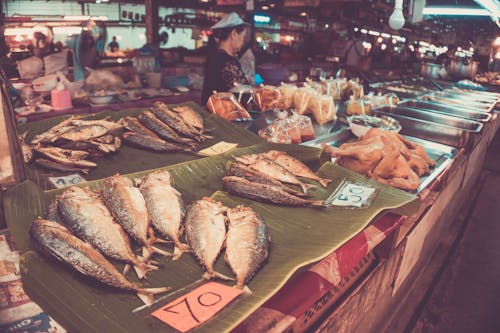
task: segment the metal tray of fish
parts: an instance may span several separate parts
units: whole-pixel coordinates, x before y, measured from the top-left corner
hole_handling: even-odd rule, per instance
[[[428,101],[432,101],[446,104],[459,105],[460,107],[471,108],[479,111],[486,112],[491,112],[494,107],[495,107],[496,103],[485,103],[472,101],[466,98],[458,98],[442,96],[434,94],[422,96],[421,95],[420,99]]]
[[[484,93],[476,91],[470,91],[455,89],[448,89],[441,92],[437,94],[441,95],[446,96],[454,98],[472,99],[473,101],[489,103],[498,103],[500,100],[500,94]]]
[[[417,138],[415,137],[404,135],[405,138],[424,147],[427,154],[432,160],[436,161],[436,166],[434,167],[429,175],[421,177],[421,182],[416,192],[419,193],[424,189],[440,175],[452,162],[454,158],[458,153],[458,149],[442,144]],[[314,147],[321,147],[322,142],[329,145],[338,147],[344,143],[357,140],[350,130],[347,129],[330,134],[302,144],[303,145]]]
[[[402,107],[398,106],[394,107],[384,107],[371,108],[371,111],[375,114],[381,113],[384,114],[400,115],[421,120],[429,121],[437,124],[449,126],[473,133],[478,133],[482,130],[483,124],[480,122],[451,115],[422,110],[408,107]]]
[[[488,122],[491,118],[491,113],[456,106],[429,101],[414,99],[407,99],[409,100],[404,100],[398,103],[398,107],[409,107],[414,109],[418,109],[426,111],[430,111],[438,113],[452,115],[458,117],[475,120],[481,122]]]

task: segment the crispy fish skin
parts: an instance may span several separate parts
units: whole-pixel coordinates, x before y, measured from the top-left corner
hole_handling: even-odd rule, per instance
[[[185,221],[186,235],[186,239],[192,251],[197,259],[205,268],[206,272],[203,276],[206,280],[217,276],[223,277],[214,271],[214,264],[221,250],[225,237],[226,229],[224,212],[228,209],[219,202],[216,202],[209,198],[204,198],[194,202],[188,207]]]
[[[31,224],[30,231],[31,236],[37,241],[43,251],[63,262],[67,264],[82,274],[89,276],[107,285],[121,289],[134,292],[146,303],[151,303],[153,294],[166,292],[170,288],[158,288],[144,289],[137,286],[129,281],[100,253],[91,246],[73,235],[63,226],[54,222],[41,219],[37,219]]]
[[[281,182],[287,183],[300,186],[305,193],[311,188],[314,188],[315,186],[307,184],[301,181],[293,174],[278,164],[271,160],[261,155],[241,155],[243,156],[235,157],[236,161],[241,162],[248,165],[253,169]]]
[[[122,136],[125,141],[129,143],[138,147],[159,152],[178,152],[182,151],[187,152],[193,152],[193,149],[189,148],[184,145],[168,142],[157,137],[152,137],[138,133],[134,132],[125,132]]]
[[[124,126],[127,130],[143,135],[148,136],[155,138],[159,138],[156,134],[156,133],[152,131],[140,123],[138,119],[133,117],[128,116],[123,118],[117,123],[119,123]]]
[[[65,172],[82,172],[86,174],[90,171],[86,168],[82,168],[74,167],[62,164],[59,163],[48,159],[42,158],[38,158],[36,159],[35,160],[35,164],[45,169],[56,171]]]
[[[253,199],[263,201],[269,201],[278,204],[290,206],[323,206],[323,202],[321,201],[306,200],[302,198],[293,195],[284,191],[280,188],[274,186],[256,183],[250,181],[244,178],[233,176],[227,176],[222,178],[222,181],[224,189],[231,193]]]
[[[228,172],[230,176],[235,176],[244,178],[250,181],[262,184],[274,186],[278,187],[285,191],[294,195],[301,196],[305,196],[304,193],[295,190],[284,185],[279,181],[269,177],[262,173],[256,170],[250,168],[249,166],[237,161],[231,161]]]
[[[94,168],[98,164],[84,159],[88,157],[89,153],[85,151],[81,151],[65,149],[56,147],[35,147],[35,152],[54,161],[64,165],[69,166],[81,168]]]
[[[70,129],[74,127],[75,126],[70,124],[79,117],[75,116],[71,116],[71,117],[65,120],[54,126],[48,130],[47,131],[35,136],[31,142],[31,144],[35,144],[52,142],[54,138]]]
[[[115,221],[103,202],[97,194],[78,187],[71,187],[58,198],[58,211],[64,222],[71,230],[75,235],[84,241],[89,243],[102,252],[105,256],[132,264],[136,270],[139,277],[143,278],[147,272],[153,268],[140,261],[134,254],[131,249],[128,237],[122,227]]]
[[[198,129],[184,122],[180,116],[176,113],[170,110],[166,104],[161,102],[155,102],[151,109],[155,116],[170,127],[180,134],[198,141],[202,141],[201,134]]]
[[[163,139],[169,141],[178,143],[186,145],[194,149],[194,145],[190,139],[181,137],[171,128],[156,117],[151,111],[145,111],[138,115],[139,121]]]
[[[262,155],[273,161],[282,167],[289,171],[296,176],[310,179],[318,181],[323,187],[327,187],[327,185],[333,180],[325,179],[321,178],[318,176],[302,162],[287,154],[283,152],[275,150],[271,150],[262,154]]]
[[[236,275],[236,287],[243,289],[245,284],[255,273],[268,256],[268,251],[270,239],[266,225],[260,215],[248,207],[240,206],[235,207],[237,208],[229,209],[227,213],[229,224],[226,240],[226,245],[225,260]]]
[[[127,232],[131,236],[142,245],[146,246],[149,245],[148,236],[148,231],[150,224],[150,220],[145,201],[139,189],[134,186],[132,180],[124,176],[117,175],[107,178],[102,182],[101,189],[101,194],[106,205],[116,220]]]
[[[188,246],[180,241],[180,237],[184,230],[185,207],[180,193],[172,186],[172,178],[169,172],[165,170],[158,170],[147,175],[142,178],[139,188],[145,200],[146,206],[150,216],[152,226],[163,236],[168,238],[174,242],[174,260],[180,259],[182,253],[189,250]]]
[[[197,112],[190,107],[188,106],[177,106],[172,109],[172,111],[178,114],[186,124],[190,125],[198,129],[199,130],[203,131],[205,127],[203,117]]]

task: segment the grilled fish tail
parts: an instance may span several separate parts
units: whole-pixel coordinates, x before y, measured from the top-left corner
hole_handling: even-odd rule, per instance
[[[155,295],[167,292],[168,291],[172,289],[169,287],[161,287],[159,288],[140,288],[136,290],[137,292],[137,296],[147,305],[149,305],[153,303],[154,299],[154,295]]]
[[[211,271],[211,272],[208,271],[203,274],[203,279],[208,280],[215,278],[216,278],[227,281],[234,281],[235,279],[222,274],[215,271]]]

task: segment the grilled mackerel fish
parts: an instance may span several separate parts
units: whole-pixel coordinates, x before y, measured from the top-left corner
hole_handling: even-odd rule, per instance
[[[128,237],[122,227],[115,221],[102,200],[97,194],[78,187],[71,187],[58,198],[58,211],[65,224],[70,228],[75,235],[84,241],[90,244],[103,253],[107,257],[125,262],[133,265],[139,278],[144,278],[147,272],[157,268],[141,261],[135,256],[131,249]]]
[[[204,138],[201,132],[195,127],[189,124],[184,122],[182,118],[176,113],[170,110],[166,104],[161,102],[155,102],[151,109],[154,114],[163,122],[173,129],[178,133],[182,135],[193,139],[197,141],[203,141]]]
[[[327,179],[323,179],[318,176],[302,162],[283,152],[275,150],[271,150],[267,152],[260,155],[262,155],[273,161],[290,172],[296,176],[311,179],[319,182],[323,187],[327,187],[327,185],[333,180]]]
[[[186,239],[193,253],[200,263],[205,267],[206,271],[203,275],[203,278],[208,279],[216,277],[224,279],[230,279],[227,277],[214,271],[214,265],[224,242],[226,230],[224,213],[228,209],[220,203],[206,197],[192,203],[188,208],[185,221],[186,233]]]
[[[107,285],[121,289],[137,293],[137,295],[145,304],[151,304],[153,300],[153,295],[166,292],[171,288],[166,287],[160,288],[141,288],[128,281],[102,254],[97,251],[90,245],[82,241],[70,233],[70,231],[60,224],[42,219],[37,219],[31,224],[30,231],[31,236],[35,239],[43,251],[61,261],[67,264],[82,274],[93,278]]]
[[[272,160],[258,154],[253,154],[249,155],[244,155],[234,158],[239,162],[249,165],[253,169],[265,174],[266,175],[281,182],[287,183],[300,186],[305,193],[310,189],[316,187],[313,185],[307,184],[299,180],[295,175]]]
[[[181,137],[180,135],[169,126],[157,118],[151,111],[145,111],[138,115],[139,121],[145,126],[149,129],[153,131],[159,136],[163,139],[173,142],[185,145],[193,149],[195,146],[191,139]]]
[[[158,138],[158,137],[155,132],[154,132],[150,130],[140,123],[137,119],[133,117],[128,116],[123,118],[118,122],[118,123],[122,125],[129,131],[137,133],[142,135],[149,136],[154,138]]]
[[[172,111],[178,114],[186,124],[187,124],[194,127],[202,132],[206,129],[205,128],[203,117],[197,112],[190,107],[186,106],[177,106],[172,109]]]
[[[174,255],[173,259],[176,260],[180,258],[183,252],[189,251],[189,247],[180,241],[180,236],[183,234],[184,228],[185,207],[181,195],[172,185],[172,176],[165,170],[159,170],[149,174],[141,179],[139,188],[145,200],[147,209],[150,215],[152,226],[163,236],[170,239],[174,242]]]
[[[289,206],[323,206],[325,202],[321,201],[307,200],[286,192],[280,187],[252,182],[244,178],[233,176],[227,176],[222,178],[223,189],[233,194],[260,201],[269,201],[273,203]]]
[[[245,284],[255,273],[268,256],[268,251],[270,240],[268,233],[267,227],[260,215],[248,207],[238,206],[227,211],[227,216],[229,221],[229,225],[226,240],[226,245],[225,260],[236,275],[236,287],[243,289]]]
[[[168,142],[159,138],[155,134],[155,137],[134,132],[126,132],[122,134],[124,140],[132,145],[145,149],[160,152],[193,152],[193,148],[188,148],[187,146],[176,143]]]
[[[301,192],[286,186],[283,183],[249,167],[249,166],[237,161],[231,161],[228,170],[229,175],[234,176],[241,177],[253,182],[267,185],[274,186],[280,188],[284,191],[294,195],[300,196],[302,197],[307,195]]]
[[[104,180],[101,185],[101,194],[107,207],[116,220],[130,236],[140,244],[145,247],[151,252],[153,252],[151,245],[153,239],[149,239],[150,220],[145,201],[139,189],[134,186],[133,182],[129,178],[119,175],[115,175]]]

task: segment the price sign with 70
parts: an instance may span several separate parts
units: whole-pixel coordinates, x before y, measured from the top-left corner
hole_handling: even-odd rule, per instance
[[[223,308],[242,293],[242,290],[236,288],[213,282],[208,282],[187,294],[180,297],[152,313],[153,316],[182,332],[186,332],[199,325],[205,322],[212,317]]]

